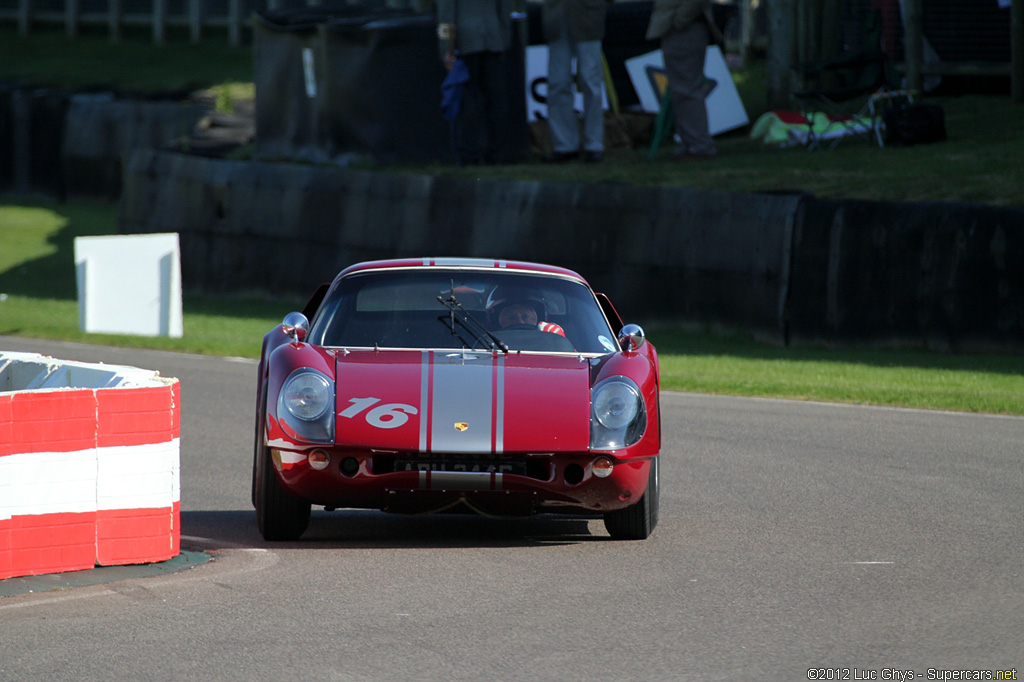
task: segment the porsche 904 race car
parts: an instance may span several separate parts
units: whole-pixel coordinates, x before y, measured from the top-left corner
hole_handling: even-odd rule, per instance
[[[252,494],[259,529],[265,540],[297,540],[309,526],[312,505],[416,513],[466,509],[487,515],[518,516],[545,513],[601,515],[612,538],[644,539],[658,521],[660,428],[658,353],[638,325],[625,325],[606,296],[594,293],[581,276],[567,269],[533,263],[468,259],[405,259],[356,264],[342,271],[332,283],[322,285],[301,313],[291,313],[264,337],[258,379]]]

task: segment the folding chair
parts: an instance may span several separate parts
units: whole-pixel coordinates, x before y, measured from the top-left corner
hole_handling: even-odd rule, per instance
[[[812,126],[806,143],[807,149],[834,148],[846,137],[861,135],[868,136],[881,144],[882,137],[879,131],[880,119],[876,113],[878,106],[888,95],[893,78],[893,70],[885,54],[880,49],[881,21],[877,12],[873,12],[864,26],[864,47],[858,51],[826,60],[793,65],[793,70],[801,87],[792,93],[798,104],[801,114],[809,121],[824,115],[829,122],[824,126]]]

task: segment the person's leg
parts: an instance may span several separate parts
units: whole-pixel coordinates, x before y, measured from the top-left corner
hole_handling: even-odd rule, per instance
[[[548,61],[547,94],[548,118],[553,153],[558,154],[567,154],[578,153],[580,144],[578,123],[574,105],[574,81],[572,71],[573,50],[568,38],[562,38],[548,43],[549,56]]]
[[[470,79],[464,84],[461,103],[455,126],[455,146],[458,162],[463,165],[483,163],[486,146],[485,114],[486,104],[482,78],[484,74],[482,67],[480,53],[461,56],[467,67]]]
[[[680,32],[672,33],[662,39],[662,47],[667,75],[671,91],[676,130],[681,140],[680,152],[693,155],[714,155],[716,151],[715,144],[709,133],[704,87],[704,61],[709,38],[708,27],[699,21]]]
[[[513,143],[513,128],[510,116],[513,109],[510,98],[509,77],[509,62],[511,58],[509,52],[487,52],[482,54],[483,63],[482,74],[485,103],[485,149],[484,162],[501,164],[518,162]],[[525,108],[517,110],[525,117]]]
[[[604,127],[603,94],[604,76],[601,40],[581,42],[577,46],[577,66],[582,86],[584,108],[583,151],[604,153]]]

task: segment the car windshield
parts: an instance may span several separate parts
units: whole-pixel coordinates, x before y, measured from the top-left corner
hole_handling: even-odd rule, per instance
[[[587,353],[602,354],[619,350],[614,335],[592,291],[577,280],[551,275],[486,270],[399,269],[358,273],[340,280],[332,289],[312,323],[308,341],[317,345],[341,347],[458,349]]]

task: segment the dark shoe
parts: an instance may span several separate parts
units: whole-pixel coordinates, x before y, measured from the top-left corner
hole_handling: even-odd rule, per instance
[[[586,163],[598,163],[604,161],[604,155],[602,151],[585,151],[583,154],[583,161]]]
[[[579,156],[579,152],[560,152],[556,151],[543,157],[542,161],[545,163],[565,163],[577,159]]]
[[[717,152],[705,153],[681,152],[674,152],[670,158],[674,161],[697,161],[713,159],[717,157]]]

